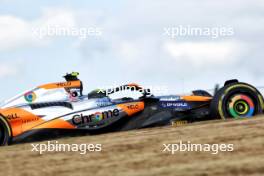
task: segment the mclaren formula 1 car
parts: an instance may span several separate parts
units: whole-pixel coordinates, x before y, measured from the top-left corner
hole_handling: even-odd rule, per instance
[[[83,95],[83,87],[82,83],[78,78],[78,72],[65,75],[66,82],[46,84],[25,92],[3,103],[0,109],[0,145],[6,145],[22,141],[32,137],[39,138],[42,136],[47,136],[51,137],[59,132],[70,131],[72,132],[83,131],[93,134],[108,132],[119,131],[166,125],[179,122],[192,122],[212,119],[241,118],[251,117],[255,115],[263,113],[264,106],[262,94],[254,87],[248,84],[233,80],[227,81],[223,87],[216,91],[215,95],[210,95],[207,91],[201,90],[193,91],[191,95],[187,95],[181,96],[177,95],[157,96],[152,95],[150,89],[145,89],[136,84],[127,84],[110,90],[106,89],[94,90],[87,95]],[[124,90],[135,91],[141,94],[138,98],[125,97],[119,98],[110,98],[110,94]]]

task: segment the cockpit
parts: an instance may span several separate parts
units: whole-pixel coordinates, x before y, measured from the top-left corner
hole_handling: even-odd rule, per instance
[[[33,89],[22,93],[8,100],[2,104],[1,108],[11,107],[16,106],[21,106],[31,104],[47,102],[77,102],[83,100],[95,101],[99,101],[99,103],[106,104],[105,102],[117,103],[124,101],[133,101],[134,99],[132,94],[138,94],[136,99],[144,97],[151,95],[149,90],[143,88],[136,84],[129,84],[113,88],[114,89],[97,89],[90,92],[87,96],[83,96],[83,83],[78,78],[79,72],[73,72],[64,76],[66,82],[62,82],[46,84],[37,87]]]

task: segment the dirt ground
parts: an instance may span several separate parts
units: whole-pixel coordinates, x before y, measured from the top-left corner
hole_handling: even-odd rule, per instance
[[[119,176],[123,175],[128,176],[161,175],[186,176],[201,175],[199,176],[214,175],[264,175],[264,117],[258,117],[258,118],[242,120],[215,121],[195,123],[177,127],[165,127],[114,133],[94,136],[70,137],[58,139],[58,143],[71,144],[75,143],[80,144],[84,143],[91,144],[102,144],[102,152],[91,152],[81,156],[78,152],[55,152],[45,153],[41,155],[37,152],[31,152],[32,148],[31,143],[21,144],[10,146],[0,148],[0,175],[10,175],[14,176],[19,175],[47,176],[52,175],[60,176],[67,175],[88,175],[105,176],[110,175]],[[215,155],[208,152],[177,152],[173,155],[168,152],[163,152],[164,148],[163,144],[178,143],[181,141],[190,141],[191,143],[212,144],[217,143],[234,144],[234,152],[221,152]],[[39,143],[48,143],[44,141]]]

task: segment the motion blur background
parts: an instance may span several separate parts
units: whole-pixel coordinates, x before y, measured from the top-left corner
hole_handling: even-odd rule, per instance
[[[263,55],[264,21],[264,1],[260,0],[241,1],[237,0],[227,0],[217,1],[205,0],[201,1],[193,0],[182,1],[176,0],[118,0],[114,1],[104,0],[93,1],[89,0],[85,1],[53,0],[40,1],[28,0],[0,0],[0,78],[1,84],[0,88],[1,94],[0,101],[40,84],[62,80],[61,76],[67,72],[79,71],[86,92],[95,88],[108,85],[115,85],[133,82],[145,85],[160,86],[168,86],[170,92],[179,93],[187,92],[193,89],[211,89],[217,83],[223,83],[226,79],[235,78],[260,86],[264,85]],[[194,27],[231,27],[234,31],[233,36],[221,36],[217,38],[200,36],[178,37],[174,38],[164,35],[164,28],[178,26],[186,26],[190,25]],[[102,29],[102,36],[89,36],[85,39],[74,36],[47,36],[40,38],[33,34],[33,28],[46,27],[50,25],[68,28],[86,28],[93,27]]]

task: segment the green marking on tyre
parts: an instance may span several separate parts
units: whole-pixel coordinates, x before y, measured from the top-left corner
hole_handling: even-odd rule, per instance
[[[239,116],[234,109],[235,108],[230,108],[229,111],[233,118],[235,118],[239,117]]]

